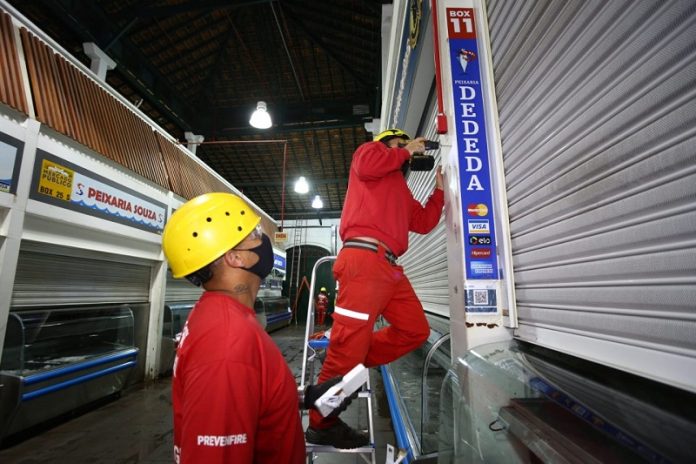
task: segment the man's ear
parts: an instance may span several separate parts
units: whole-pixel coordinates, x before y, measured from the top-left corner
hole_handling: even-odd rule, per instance
[[[245,266],[243,255],[236,250],[232,249],[227,252],[223,257],[226,265],[231,267],[238,268],[246,267]]]

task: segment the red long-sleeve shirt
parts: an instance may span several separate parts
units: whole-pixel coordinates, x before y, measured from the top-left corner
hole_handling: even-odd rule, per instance
[[[402,148],[389,148],[381,142],[368,142],[360,146],[354,153],[350,171],[348,187],[341,217],[340,234],[342,240],[363,236],[371,237],[380,240],[398,257],[408,250],[408,231],[424,234],[429,232],[438,224],[444,203],[444,192],[436,188],[424,206],[414,199],[400,169],[402,165],[410,156],[409,152]]]
[[[323,293],[319,293],[317,296],[316,306],[317,310],[321,310],[325,311],[326,310],[328,306],[329,300],[327,295]]]
[[[254,311],[222,293],[206,292],[202,296],[188,318],[176,356],[172,393],[174,416],[175,461],[181,463],[305,463],[305,443],[299,414],[297,389],[294,378],[278,348],[256,320]]]

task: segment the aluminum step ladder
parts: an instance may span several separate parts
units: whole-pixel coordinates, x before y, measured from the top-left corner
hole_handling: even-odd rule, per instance
[[[335,256],[327,256],[318,259],[312,270],[310,285],[310,292],[307,315],[307,322],[304,340],[302,371],[300,382],[300,387],[303,391],[307,384],[314,384],[316,379],[314,366],[319,350],[328,349],[329,339],[310,340],[310,336],[314,333],[314,296],[317,270],[321,264],[337,260]],[[349,408],[354,407],[357,401],[366,400],[367,406],[369,445],[352,449],[341,449],[330,446],[306,443],[308,462],[312,463],[318,453],[349,453],[358,454],[367,464],[376,464],[375,443],[374,432],[372,398],[369,376],[367,382],[362,388],[358,395]]]

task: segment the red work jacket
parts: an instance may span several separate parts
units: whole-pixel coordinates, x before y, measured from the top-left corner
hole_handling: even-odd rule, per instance
[[[329,301],[327,295],[323,293],[318,293],[317,298],[316,305],[317,311],[325,311],[327,310]]]
[[[369,142],[361,145],[353,155],[348,186],[340,223],[340,236],[343,241],[360,236],[372,237],[381,241],[398,257],[408,249],[408,231],[424,234],[429,232],[438,224],[444,203],[444,191],[436,188],[424,207],[413,196],[400,169],[402,165],[410,156],[409,152],[402,148],[389,148],[381,142]]]
[[[298,411],[298,396],[295,381],[279,349],[256,320],[253,310],[222,293],[205,292],[188,318],[176,356],[172,389],[174,424],[175,461],[181,463],[288,463],[299,464],[305,462],[305,448],[303,432]]]

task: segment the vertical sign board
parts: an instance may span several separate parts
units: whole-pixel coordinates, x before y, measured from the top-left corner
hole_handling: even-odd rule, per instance
[[[454,112],[460,172],[463,213],[464,247],[467,279],[497,280],[499,276],[497,259],[488,147],[484,114],[484,110],[476,26],[473,8],[447,8],[446,13],[453,92]],[[483,306],[489,306],[496,303],[489,301]]]
[[[276,283],[275,287],[282,290],[282,283],[285,279],[286,271],[286,257],[274,252],[274,269],[278,270],[282,275],[282,279],[279,275],[275,282]]]

